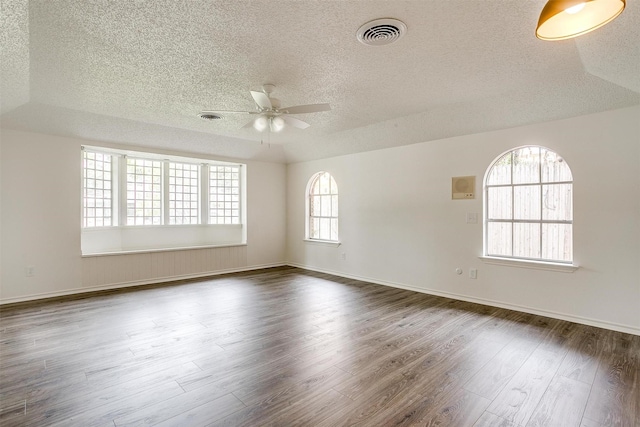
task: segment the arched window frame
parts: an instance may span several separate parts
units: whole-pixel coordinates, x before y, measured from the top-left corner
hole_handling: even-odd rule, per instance
[[[322,171],[313,175],[308,182],[306,191],[305,237],[309,240],[339,243],[338,224],[338,187],[336,182],[329,172]]]
[[[570,168],[562,156],[552,150],[541,146],[529,145],[512,149],[501,154],[493,161],[486,171],[483,183],[484,198],[483,221],[484,227],[483,258],[527,262],[531,265],[536,264],[561,264],[577,268],[573,263],[573,176]],[[501,162],[509,164],[509,176],[496,177],[492,172]],[[494,239],[499,235],[504,242],[510,241],[510,249],[503,245],[504,250],[495,250],[502,244]],[[533,180],[535,173],[527,174],[524,168],[527,164],[537,170],[537,179]],[[503,200],[509,200],[504,206],[493,202],[500,192]],[[564,205],[562,212],[552,213],[550,206]],[[551,248],[554,235],[558,236],[558,246]],[[528,243],[516,249],[517,243],[528,239]],[[514,167],[520,157],[523,167]],[[530,161],[537,156],[537,168],[535,161]],[[526,155],[532,158],[526,161]]]

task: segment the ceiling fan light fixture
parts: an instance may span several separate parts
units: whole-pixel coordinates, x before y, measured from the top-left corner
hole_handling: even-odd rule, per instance
[[[265,130],[269,124],[267,118],[263,116],[262,116],[255,119],[254,124],[254,128],[259,131],[261,132]]]
[[[211,120],[220,119],[224,117],[228,114],[243,114],[255,115],[256,118],[247,122],[242,128],[253,128],[260,132],[267,130],[271,132],[279,132],[287,126],[292,128],[305,129],[309,127],[309,123],[291,116],[291,115],[315,113],[327,111],[331,110],[330,104],[326,103],[299,105],[281,108],[281,103],[279,99],[273,98],[269,95],[275,90],[275,86],[271,84],[263,84],[263,91],[249,91],[256,105],[256,111],[220,110],[205,110],[200,112],[199,116],[204,119]]]
[[[284,127],[285,123],[284,119],[281,117],[273,117],[271,120],[271,129],[273,132],[277,132],[281,131]]]
[[[541,12],[536,31],[536,35],[539,39],[548,41],[563,40],[579,36],[594,30],[608,23],[621,14],[626,5],[626,0],[549,0]]]

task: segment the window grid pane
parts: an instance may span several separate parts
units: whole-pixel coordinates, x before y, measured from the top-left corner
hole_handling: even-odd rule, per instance
[[[240,166],[222,166],[210,165],[209,182],[209,224],[240,224]]]
[[[542,185],[542,209],[543,219],[546,220],[571,221],[573,219],[572,204],[572,184],[555,184],[551,185]]]
[[[539,147],[525,147],[513,151],[513,184],[534,183],[540,183],[540,151]]]
[[[112,220],[112,155],[86,151],[83,151],[83,227],[104,227],[113,225]]]
[[[512,153],[510,152],[501,157],[501,158],[494,163],[487,177],[487,185],[498,185],[511,184],[512,172],[511,165],[512,167]]]
[[[559,260],[569,262],[573,260],[572,245],[572,226],[569,224],[542,224],[542,258],[550,260]]]
[[[512,223],[489,223],[487,232],[488,234],[488,240],[489,244],[487,248],[487,254],[495,256],[512,256]]]
[[[316,175],[311,183],[308,198],[308,206],[309,218],[308,220],[309,230],[308,239],[314,239],[332,241],[338,241],[338,187],[333,177],[328,172],[323,172]]]
[[[566,162],[555,152],[545,149],[541,149],[541,178],[542,182],[568,182],[572,181],[572,174]]]
[[[540,220],[541,216],[540,189],[540,185],[529,185],[525,186],[519,186],[513,187],[513,201],[514,219],[519,220]]]
[[[131,158],[126,158],[127,172],[127,216],[126,214],[127,225],[162,225],[162,162],[154,160]]]
[[[523,147],[505,154],[495,161],[486,175],[485,190],[485,254],[491,256],[499,256],[561,262],[573,262],[572,242],[572,220],[573,216],[572,195],[572,177],[569,167],[557,153],[541,147]]]
[[[513,226],[513,257],[536,259],[541,259],[540,246],[540,242],[541,224],[537,223],[515,223]]]
[[[488,188],[487,201],[488,219],[512,219],[513,212],[512,201],[512,195],[513,189],[510,187],[498,187]]]
[[[192,164],[177,163],[169,162],[169,224],[198,224],[198,220],[199,204],[198,200],[199,190],[198,180],[199,174],[199,166]]]

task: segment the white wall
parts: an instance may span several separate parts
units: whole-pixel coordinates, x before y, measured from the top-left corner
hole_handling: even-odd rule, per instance
[[[84,144],[97,145],[92,141],[2,129],[1,143],[0,177],[2,208],[0,229],[2,233],[1,246],[0,303],[88,290],[254,268],[283,264],[285,251],[286,166],[276,163],[240,161],[247,164],[248,233],[246,246],[185,251],[174,251],[151,254],[124,255],[82,258],[80,250],[81,176],[80,146]],[[36,267],[34,277],[25,277],[26,266]],[[169,154],[192,156],[194,154],[174,152]]]
[[[2,283],[2,245],[3,240],[2,229],[2,219],[3,215],[2,204],[2,197],[3,193],[2,188],[2,131],[0,128],[0,293],[3,286]]]
[[[422,291],[514,308],[640,334],[640,106],[566,120],[290,165],[247,161],[248,169],[248,245],[242,247],[81,258],[80,253],[80,145],[93,142],[3,129],[0,141],[0,303],[107,287],[289,263],[295,265]],[[451,176],[476,175],[479,189],[487,166],[502,152],[526,144],[542,144],[560,153],[570,165],[574,174],[575,230],[575,260],[582,267],[573,274],[483,264],[477,257],[482,253],[482,224],[465,224],[466,212],[482,212],[482,199],[455,202],[450,199]],[[331,172],[340,187],[340,248],[304,242],[304,193],[308,179],[321,169]],[[468,268],[478,268],[478,280],[468,279]],[[26,278],[24,267],[35,266],[35,276]],[[464,269],[463,276],[453,274],[456,266]]]
[[[290,264],[417,290],[532,312],[639,334],[640,326],[640,106],[554,122],[547,123],[289,165],[287,170],[288,200],[287,259]],[[546,146],[562,155],[571,167],[574,177],[574,259],[582,267],[574,273],[555,272],[486,264],[477,258],[482,252],[482,181],[487,167],[500,154],[515,147],[529,144]],[[321,170],[330,172],[338,183],[340,195],[340,247],[304,242],[305,188],[310,177]],[[476,175],[477,195],[475,200],[451,200],[451,177]],[[466,224],[466,212],[479,212],[479,224]],[[468,277],[469,268],[478,268],[478,279]],[[465,270],[461,276],[454,273],[456,266]]]

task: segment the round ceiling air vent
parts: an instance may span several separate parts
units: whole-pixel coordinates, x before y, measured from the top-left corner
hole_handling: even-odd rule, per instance
[[[207,113],[203,113],[199,114],[199,117],[205,120],[216,120],[221,119],[224,117],[222,116],[217,114]]]
[[[405,33],[407,29],[406,25],[399,20],[388,18],[371,21],[361,26],[358,30],[356,35],[359,41],[365,45],[378,46],[390,44],[395,42],[401,38]]]

